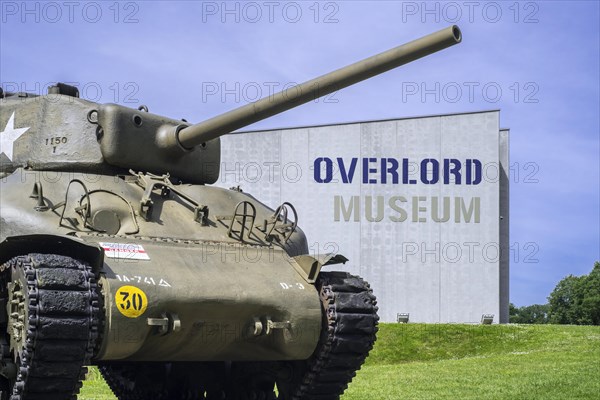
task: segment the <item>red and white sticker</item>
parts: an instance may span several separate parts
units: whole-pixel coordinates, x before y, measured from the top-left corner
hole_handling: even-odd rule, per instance
[[[116,259],[121,259],[150,260],[150,258],[146,252],[142,245],[137,244],[125,243],[115,243],[99,242],[100,246],[104,249],[106,257]]]

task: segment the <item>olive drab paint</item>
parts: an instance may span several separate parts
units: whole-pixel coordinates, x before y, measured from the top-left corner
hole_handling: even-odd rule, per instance
[[[71,398],[77,393],[84,365],[97,364],[117,398],[274,398],[276,389],[280,399],[338,398],[373,346],[378,321],[376,301],[370,286],[358,276],[321,270],[349,260],[337,253],[310,254],[306,236],[297,224],[304,216],[287,200],[274,210],[238,188],[226,189],[208,185],[219,179],[220,136],[461,42],[460,28],[453,26],[299,85],[292,93],[287,90],[197,124],[153,114],[144,105],[136,110],[115,104],[100,104],[81,99],[76,87],[60,83],[50,87],[46,96],[0,91],[1,186],[0,195],[0,296],[9,306],[0,321],[6,344],[0,368],[0,397],[27,400],[40,391],[50,398]],[[66,366],[53,379],[30,379],[52,368],[47,360]]]

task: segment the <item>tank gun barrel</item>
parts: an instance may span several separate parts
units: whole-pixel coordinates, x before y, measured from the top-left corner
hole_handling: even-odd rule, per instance
[[[243,127],[267,118],[372,77],[461,42],[461,30],[454,25],[400,46],[391,49],[303,83],[222,114],[197,124],[178,130],[176,141],[184,148],[189,149]]]

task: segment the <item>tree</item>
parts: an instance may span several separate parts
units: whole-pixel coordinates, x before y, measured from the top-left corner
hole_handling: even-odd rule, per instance
[[[578,277],[570,275],[562,279],[555,288],[548,298],[549,302],[550,323],[563,324],[594,325],[600,325],[600,262],[595,262],[594,267],[590,274]]]
[[[518,309],[513,303],[509,303],[509,322],[511,323],[515,323],[515,321],[513,321],[514,317],[515,319],[518,313]]]
[[[596,262],[592,271],[581,284],[582,299],[581,304],[580,320],[582,324],[600,325],[600,263]]]
[[[576,319],[575,312],[578,295],[578,283],[581,278],[571,275],[569,275],[560,281],[548,298],[550,309],[550,319],[551,323],[560,324],[571,324]]]
[[[509,319],[510,323],[535,324],[543,324],[548,323],[549,304],[542,305],[536,304],[528,306],[524,306],[519,308],[515,307],[511,302],[509,305]]]

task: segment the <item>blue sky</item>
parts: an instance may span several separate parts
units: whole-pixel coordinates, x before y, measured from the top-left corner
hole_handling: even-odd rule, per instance
[[[600,53],[599,3],[595,1],[485,2],[430,2],[412,1],[270,2],[156,1],[40,2],[2,1],[0,27],[0,81],[5,90],[44,92],[47,84],[57,81],[76,82],[85,98],[101,102],[115,102],[135,107],[146,103],[152,112],[198,122],[290,84],[297,83],[455,23],[463,30],[463,44],[337,93],[332,101],[311,103],[252,126],[257,129],[495,109],[501,109],[501,126],[511,128],[511,241],[515,250],[511,265],[511,301],[520,306],[543,302],[562,276],[587,274],[600,256],[600,145]]]

